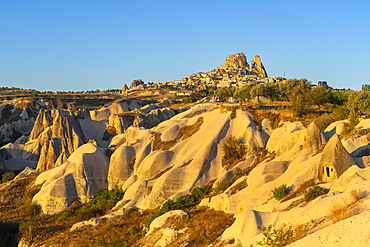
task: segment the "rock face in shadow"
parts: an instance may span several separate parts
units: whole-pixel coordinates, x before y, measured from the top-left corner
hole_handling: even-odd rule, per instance
[[[44,171],[53,168],[60,155],[65,155],[69,156],[80,146],[86,142],[85,138],[78,120],[69,111],[57,110],[42,110],[37,118],[33,129],[30,136],[30,141],[36,140],[38,148],[40,149],[39,155],[40,154],[37,170]]]
[[[341,176],[347,169],[356,164],[355,160],[353,159],[343,146],[337,134],[335,134],[328,142],[323,151],[318,167],[318,176],[317,180],[320,182],[331,182],[335,180]]]
[[[112,114],[109,118],[109,124],[103,136],[103,140],[108,140],[112,137],[116,135],[122,134],[127,128],[131,126],[138,127],[142,127],[148,129],[153,128],[161,122],[167,120],[177,114],[172,108],[158,108],[152,110],[146,114],[142,111],[137,110],[123,113],[119,114]]]

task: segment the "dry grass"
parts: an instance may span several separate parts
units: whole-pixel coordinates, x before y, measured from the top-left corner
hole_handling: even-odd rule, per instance
[[[169,167],[155,175],[153,178],[152,178],[148,180],[153,180],[158,178],[171,169],[173,166],[171,166]]]
[[[362,191],[358,190],[352,190],[350,193],[352,197],[356,200],[356,202],[363,198],[364,196]]]
[[[218,238],[226,229],[226,228],[230,227],[235,220],[232,216],[221,211],[217,211],[210,209],[204,206],[200,206],[192,209],[187,212],[190,217],[174,218],[169,218],[166,222],[163,228],[169,227],[176,230],[187,228],[186,234],[188,234],[188,238],[183,237],[179,237],[172,242],[170,246],[180,246],[178,245],[185,242],[185,241],[189,243],[189,246],[207,246]]]
[[[130,160],[129,165],[132,171],[134,171],[134,167],[136,160],[136,156],[135,156]]]
[[[329,219],[333,224],[345,219],[349,218],[350,216],[347,212],[347,207],[342,207],[338,205],[336,205],[331,208],[331,212],[328,216]]]
[[[201,114],[207,112],[207,110],[205,109],[200,109],[195,111],[194,111],[190,114],[187,116],[186,117],[186,118],[190,118]]]
[[[245,180],[241,182],[232,187],[226,194],[231,195],[232,195],[240,191],[248,186],[246,180]]]
[[[198,131],[204,120],[204,118],[203,117],[199,117],[196,122],[195,124],[181,127],[175,137],[170,141],[161,141],[161,135],[162,134],[153,132],[154,133],[152,133],[154,141],[153,139],[152,151],[159,150],[169,150],[179,142],[186,139],[190,137]]]
[[[188,160],[190,161],[184,162],[181,166],[177,167],[180,168],[184,167],[188,165],[192,162],[193,159]]]
[[[297,190],[292,191],[283,198],[281,202],[284,202],[291,199],[296,197],[304,193],[304,191],[310,187],[314,186],[314,179],[311,179],[302,184],[301,185]]]
[[[130,147],[134,146],[138,144],[143,140],[141,139],[136,139],[136,141],[132,143],[129,144]]]
[[[307,236],[308,234],[308,230],[306,226],[301,225],[299,226],[295,229],[293,231],[293,237],[294,241],[297,241]]]

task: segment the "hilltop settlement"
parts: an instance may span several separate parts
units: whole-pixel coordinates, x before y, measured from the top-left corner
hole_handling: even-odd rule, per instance
[[[1,88],[0,123],[0,246],[249,246],[370,246],[370,121],[367,117],[370,107],[370,85],[364,85],[361,91],[342,90],[330,88],[324,80],[314,85],[304,79],[292,79],[268,76],[259,56],[255,56],[249,65],[243,52],[226,57],[225,63],[209,72],[196,73],[182,79],[169,82],[146,83],[138,79],[118,90],[78,92],[43,92],[13,88]]]

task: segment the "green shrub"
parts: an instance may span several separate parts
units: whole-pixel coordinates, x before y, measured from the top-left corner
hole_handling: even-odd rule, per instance
[[[35,219],[31,219],[31,220],[27,222],[20,225],[19,229],[22,234],[22,237],[25,243],[26,243],[30,246],[34,243],[38,235],[39,231],[39,226]]]
[[[169,211],[174,210],[181,210],[195,206],[200,203],[200,201],[205,195],[209,194],[212,190],[211,186],[205,185],[201,187],[197,187],[192,190],[190,194],[185,195],[178,198],[176,202],[173,201],[169,199],[162,206],[152,217],[147,219],[145,223],[148,227],[152,221],[156,218],[164,214]]]
[[[193,103],[193,101],[191,97],[189,97],[185,99],[184,102],[185,103]]]
[[[348,114],[349,114],[347,109],[344,107],[334,107],[333,112],[332,111],[331,116],[334,120],[335,121],[343,120],[348,118]]]
[[[315,119],[315,122],[321,131],[324,132],[327,127],[332,123],[334,122],[334,119],[328,114],[326,113],[324,114],[319,117]]]
[[[30,199],[34,199],[33,198],[40,190],[40,188],[34,188],[36,189],[32,189],[28,194],[28,196]]]
[[[261,241],[257,241],[257,245],[260,246],[266,246],[281,247],[289,245],[293,240],[293,231],[291,227],[289,227],[287,231],[282,228],[278,229],[273,229],[271,225],[267,226],[269,227],[258,227],[262,232],[263,236],[263,240]]]
[[[95,217],[99,216],[101,213],[102,212],[94,208],[89,208],[83,211],[82,210],[78,212],[77,216],[77,220],[79,221],[83,221],[88,220]]]
[[[286,184],[282,184],[281,186],[277,187],[273,190],[272,189],[273,196],[276,200],[280,200],[286,196],[289,192],[289,190]]]
[[[112,208],[123,198],[124,194],[124,192],[120,189],[114,189],[110,191],[106,189],[101,189],[95,198],[91,200],[87,203],[81,208],[82,211],[86,211],[88,209],[92,208],[100,212],[106,212],[110,210]]]
[[[326,194],[326,193],[325,189],[319,186],[316,186],[309,188],[308,191],[305,192],[305,201],[307,202],[312,200],[319,196],[324,195],[322,194]]]
[[[134,225],[130,227],[129,230],[132,234],[134,234],[140,232],[142,228],[141,227],[137,225]]]
[[[223,145],[224,157],[226,159],[237,158],[235,159],[241,158],[244,154],[244,149],[242,144],[235,136],[231,135],[227,137],[226,136],[224,147]]]
[[[67,211],[62,211],[60,214],[59,219],[62,220],[66,220],[74,218],[73,214]]]
[[[2,177],[2,183],[5,183],[9,181],[14,179],[15,178],[15,174],[12,172],[7,172],[3,174]]]
[[[217,182],[215,187],[213,188],[212,192],[214,193],[218,193],[222,191],[225,191],[229,186],[229,184],[227,180],[224,180]]]
[[[34,216],[38,215],[40,211],[40,207],[38,205],[34,204],[33,204],[30,202],[26,202],[25,204],[26,208],[25,213],[30,216]]]
[[[132,238],[135,243],[138,239],[139,239],[145,236],[145,232],[142,232],[138,233]]]

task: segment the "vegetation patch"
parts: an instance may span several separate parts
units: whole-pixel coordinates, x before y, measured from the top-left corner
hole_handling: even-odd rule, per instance
[[[330,115],[331,114],[326,113],[322,115],[315,119],[315,122],[316,124],[323,133],[327,127],[332,123],[335,121]]]
[[[39,224],[33,219],[32,219],[27,222],[20,225],[19,229],[22,234],[22,238],[25,243],[30,246],[34,243],[39,234]]]
[[[191,209],[187,211],[188,217],[172,217],[167,219],[165,224],[162,228],[169,228],[177,230],[186,229],[186,234],[183,236],[179,236],[171,242],[169,246],[180,246],[185,242],[189,243],[189,246],[207,246],[215,241],[226,229],[232,225],[235,220],[230,214],[225,213],[221,211],[217,211],[204,206],[199,206]],[[188,238],[185,238],[187,234]]]
[[[206,185],[205,186],[199,187],[193,189],[190,194],[184,195],[178,198],[175,202],[169,199],[162,206],[153,216],[146,221],[146,225],[149,226],[152,221],[156,218],[164,214],[169,211],[174,210],[182,210],[193,207],[199,204],[201,200],[205,195],[209,194],[212,190],[211,186]]]
[[[192,112],[192,113],[185,117],[189,118],[199,115],[203,113],[207,112],[207,110],[203,108],[203,109],[196,110]]]
[[[2,181],[0,182],[5,183],[9,181],[14,179],[15,178],[15,174],[12,172],[7,172],[3,174],[2,177]]]
[[[218,181],[215,186],[212,190],[212,194],[217,194],[226,190],[229,186],[229,184],[227,180],[221,180],[223,181]]]
[[[305,192],[305,201],[308,202],[318,197],[327,193],[328,193],[329,190],[327,190],[319,186],[315,186],[310,188]]]
[[[177,167],[180,168],[184,167],[188,165],[192,162],[193,159],[188,160],[190,161],[184,162],[181,166]]]
[[[224,146],[222,148],[224,152],[224,155],[222,159],[222,166],[227,168],[225,170],[229,170],[233,168],[236,164],[245,159],[246,152],[248,151],[248,146],[244,144],[243,140],[239,139],[238,140],[235,136],[231,135],[231,136],[226,137]]]
[[[152,151],[159,150],[170,150],[177,143],[186,139],[190,137],[198,131],[204,120],[204,118],[203,117],[199,117],[196,122],[195,124],[181,127],[174,138],[170,141],[161,141],[161,134],[159,133],[154,132],[152,133],[153,137],[153,140]]]
[[[85,211],[89,209],[93,209],[99,211],[97,212],[105,213],[109,211],[112,208],[123,198],[124,194],[124,192],[120,189],[113,189],[109,191],[106,189],[101,189],[95,198],[91,200],[87,203],[81,208],[81,211]]]
[[[155,175],[153,178],[152,178],[148,180],[153,180],[158,178],[171,169],[173,166],[169,166],[171,167],[168,167],[164,170]]]
[[[281,228],[277,229],[273,228],[272,225],[270,225],[266,227],[258,227],[258,229],[262,231],[263,236],[263,240],[262,241],[258,241],[256,242],[257,246],[266,246],[281,247],[286,246],[293,242],[293,231],[291,227],[287,228],[289,229],[285,229],[284,230],[285,226]]]
[[[136,156],[135,156],[130,160],[129,165],[132,171],[134,171],[134,167],[136,160]]]
[[[307,181],[300,185],[298,189],[292,191],[283,198],[282,201],[283,202],[287,201],[296,197],[302,194],[306,191],[306,189],[314,185],[315,184],[314,179],[311,179]]]
[[[278,201],[282,199],[289,193],[289,189],[286,184],[283,184],[278,187],[276,187],[273,191],[272,189],[273,196],[277,201],[278,199]]]

